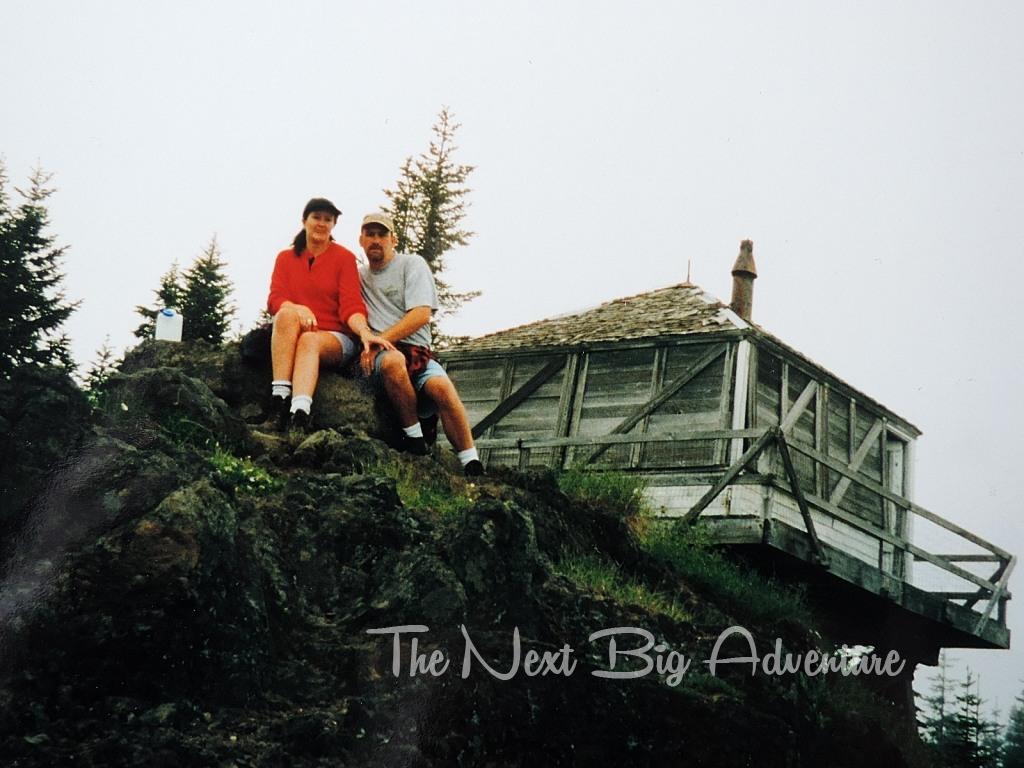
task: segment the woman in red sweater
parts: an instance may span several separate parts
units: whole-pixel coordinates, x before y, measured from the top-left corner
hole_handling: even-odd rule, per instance
[[[308,430],[312,400],[321,364],[341,366],[359,351],[359,341],[366,348],[394,349],[391,343],[373,333],[367,323],[355,259],[351,252],[333,241],[332,233],[341,212],[326,198],[313,198],[305,205],[302,217],[303,228],[295,237],[293,247],[278,254],[273,271],[267,307],[273,316],[271,413],[276,416],[279,430],[291,426]]]

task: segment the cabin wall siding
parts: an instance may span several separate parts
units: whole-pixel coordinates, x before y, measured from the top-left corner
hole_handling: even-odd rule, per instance
[[[584,437],[608,434],[634,411],[652,398],[652,374],[656,353],[654,348],[614,350],[590,353],[583,394],[582,406],[577,422],[571,426],[573,436]],[[633,449],[629,444],[610,447],[593,463],[596,467],[632,467]],[[570,463],[585,460],[593,451],[592,447],[570,449]],[[625,434],[642,433],[643,421]]]
[[[729,392],[723,390],[726,377],[726,366],[731,360],[731,355],[723,353],[722,357],[705,368],[666,401],[649,417],[646,432],[682,434],[688,432],[720,429],[729,427]],[[724,457],[724,440],[709,440],[696,442],[653,444],[644,446],[640,466],[647,468],[710,466],[723,463]],[[666,350],[664,372],[659,390],[683,376],[711,347],[707,345],[689,345],[685,347],[671,347]]]
[[[879,539],[829,515],[820,512],[812,508],[811,515],[817,536],[822,543],[834,547],[867,563],[877,567],[879,563]],[[771,488],[770,505],[773,519],[785,523],[798,530],[805,530],[806,526],[796,501],[790,494]]]
[[[847,464],[877,422],[883,419],[882,414],[856,402],[821,379],[814,379],[808,370],[765,349],[758,349],[757,378],[755,386],[756,410],[750,425],[759,428],[781,424],[812,380],[817,381],[817,391],[787,431],[787,439],[830,455]],[[817,466],[813,460],[795,451],[790,452],[802,492],[830,497],[842,480],[839,473]],[[856,483],[847,483],[846,490],[838,502],[839,507],[879,527],[884,525],[883,502],[880,496]],[[883,482],[881,437],[870,445],[858,471],[864,477],[879,483]],[[781,474],[781,464],[776,455],[758,465],[761,471]],[[904,524],[896,532],[905,535],[905,521],[896,521]]]
[[[553,375],[514,409],[491,428],[488,437],[497,438],[513,437],[525,439],[549,437],[555,437],[565,373],[565,368]],[[513,358],[503,373],[506,377],[505,388],[509,393],[516,391],[546,366],[565,355],[540,355]],[[517,466],[519,461],[518,452],[514,450],[494,450],[488,458],[489,463]],[[540,449],[531,452],[529,465],[538,466],[549,465],[554,457],[554,449]]]
[[[567,364],[485,433],[490,438],[588,437],[609,434],[688,371],[721,340],[582,351],[460,360],[448,366],[474,424],[551,361],[564,357]],[[814,448],[847,465],[883,415],[821,379],[797,362],[755,343],[749,389],[747,425],[761,429],[788,422],[787,440]],[[728,440],[614,446],[602,451],[592,465],[597,469],[646,470],[661,479],[649,493],[651,504],[671,515],[685,514],[707,489],[681,482],[676,486],[666,486],[666,473],[724,469]],[[729,348],[624,434],[683,433],[731,426],[734,394],[741,383],[736,375],[736,339]],[[848,481],[836,505],[879,527],[890,521],[896,535],[906,535],[906,517],[886,512],[879,495]],[[842,478],[794,450],[790,452],[802,491],[830,499]],[[873,540],[844,524],[832,520],[823,539],[867,559],[878,557]],[[527,465],[566,466],[589,459],[597,451],[595,445],[565,449],[532,449]],[[883,445],[888,433],[884,430],[867,448],[858,472],[865,478],[884,483]],[[519,466],[521,454],[515,449],[490,449],[489,465]],[[803,526],[794,498],[776,493],[781,513],[797,527]],[[768,450],[758,470],[780,476],[783,470],[776,450]],[[813,394],[797,415],[791,412],[814,381]],[[716,514],[735,502],[716,502],[705,514]],[[748,489],[723,498],[761,498]]]
[[[830,391],[827,407],[828,436],[825,453],[843,463],[848,463],[852,457],[852,449],[850,443],[850,399],[838,392]],[[835,472],[829,472],[826,487],[826,497],[831,497],[842,476]]]
[[[659,485],[649,485],[645,490],[645,498],[657,517],[668,518],[678,518],[686,514],[712,486],[710,485]],[[724,490],[702,513],[702,517],[742,516],[762,518],[763,514],[763,503],[760,488],[755,486],[732,486]],[[660,482],[666,482],[664,478]]]
[[[797,530],[807,530],[797,502],[791,495],[774,488],[751,484],[732,486],[726,489],[702,512],[701,519],[713,520],[725,517],[755,517],[763,521],[766,507],[771,511],[769,519],[784,523]],[[811,514],[817,536],[821,542],[856,557],[866,563],[877,567],[879,560],[879,543],[878,539],[828,515],[812,510]],[[681,518],[711,488],[711,484],[701,485],[651,485],[645,491],[645,497],[657,516],[664,518]],[[885,570],[892,571],[892,565],[887,561]],[[666,478],[659,478],[661,483],[672,482]]]

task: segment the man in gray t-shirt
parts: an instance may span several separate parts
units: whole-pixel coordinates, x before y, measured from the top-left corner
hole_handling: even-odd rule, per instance
[[[379,269],[367,265],[360,268],[362,293],[368,316],[373,318],[370,326],[383,329],[392,327],[402,321],[407,313],[407,308],[429,308],[427,322],[403,338],[403,342],[429,348],[433,345],[429,320],[431,314],[438,309],[435,283],[431,272],[424,258],[414,254],[394,253]]]
[[[433,276],[425,260],[418,255],[395,253],[397,239],[391,217],[384,213],[372,213],[364,217],[359,240],[369,263],[360,268],[360,281],[369,324],[376,333],[394,344],[401,351],[373,349],[363,351],[361,362],[364,373],[380,379],[396,411],[404,433],[404,445],[410,452],[424,454],[428,452],[420,419],[436,412],[467,476],[482,475],[483,468],[474,445],[466,411],[451,381],[431,352],[430,318],[437,307],[437,296]],[[417,392],[426,396],[430,412],[417,411]]]

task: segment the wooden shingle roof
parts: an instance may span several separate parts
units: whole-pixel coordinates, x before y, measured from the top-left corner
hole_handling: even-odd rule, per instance
[[[750,327],[722,302],[691,283],[683,283],[633,296],[616,299],[588,309],[542,320],[471,339],[457,346],[460,353],[467,352],[568,346],[710,332],[743,329]]]
[[[445,358],[471,358],[476,354],[490,355],[495,353],[567,348],[718,332],[743,331],[770,342],[793,357],[824,374],[847,389],[862,402],[869,402],[890,415],[915,437],[921,434],[919,429],[874,399],[852,386],[756,324],[745,321],[726,304],[692,283],[683,283],[632,296],[615,299],[595,307],[534,322],[470,339],[445,352]]]

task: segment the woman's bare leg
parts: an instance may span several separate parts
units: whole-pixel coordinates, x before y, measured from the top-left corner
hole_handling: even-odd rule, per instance
[[[282,309],[274,316],[271,345],[273,379],[284,381],[292,379],[293,367],[295,359],[297,342],[301,332],[299,315],[297,311],[289,307]]]
[[[310,331],[300,334],[294,349],[294,364],[291,373],[293,397],[302,396],[312,397],[316,387],[321,363],[336,365],[342,361],[343,352],[341,343],[332,333],[325,331]]]

